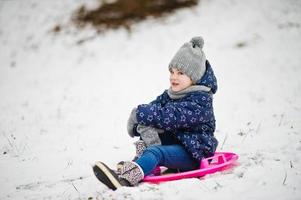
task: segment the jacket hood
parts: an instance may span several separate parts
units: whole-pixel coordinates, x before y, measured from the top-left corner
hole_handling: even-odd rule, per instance
[[[200,80],[196,82],[196,85],[202,85],[207,87],[210,88],[212,93],[215,94],[218,88],[217,84],[217,80],[215,76],[212,68],[208,60],[206,60],[206,70],[204,74]]]

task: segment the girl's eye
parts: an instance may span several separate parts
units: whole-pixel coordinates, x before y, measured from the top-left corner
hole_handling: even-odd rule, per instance
[[[181,72],[178,72],[179,75],[183,75],[184,73],[180,71]]]

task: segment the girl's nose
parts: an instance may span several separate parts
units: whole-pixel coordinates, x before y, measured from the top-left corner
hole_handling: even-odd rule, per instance
[[[170,77],[171,82],[172,81],[175,80],[175,76],[171,74]]]
[[[170,79],[176,79],[177,77],[176,73],[172,73],[170,76]]]

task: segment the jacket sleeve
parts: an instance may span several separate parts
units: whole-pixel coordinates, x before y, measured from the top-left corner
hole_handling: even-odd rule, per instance
[[[149,103],[149,104],[154,105],[152,104],[160,105],[164,105],[166,103],[167,95],[166,91],[165,91],[160,95],[156,98],[156,99]]]
[[[185,129],[189,128],[193,128],[197,126],[201,123],[205,123],[213,119],[213,111],[211,107],[205,106],[200,105],[194,102],[186,101],[181,102],[171,102],[167,103],[164,107],[158,104],[143,104],[138,106],[137,111],[137,119],[138,123],[144,125],[149,126],[153,126],[157,128],[163,129],[166,131],[173,131],[179,129],[185,128]]]

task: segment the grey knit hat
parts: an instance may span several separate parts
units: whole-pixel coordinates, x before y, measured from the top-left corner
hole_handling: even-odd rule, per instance
[[[204,41],[202,37],[198,36],[199,37],[193,37],[190,41],[190,42],[185,43],[178,51],[172,59],[169,65],[169,69],[174,68],[175,68],[181,71],[191,78],[194,83],[195,83],[204,75],[206,68],[205,64],[206,60],[205,54],[202,50],[204,43]]]

